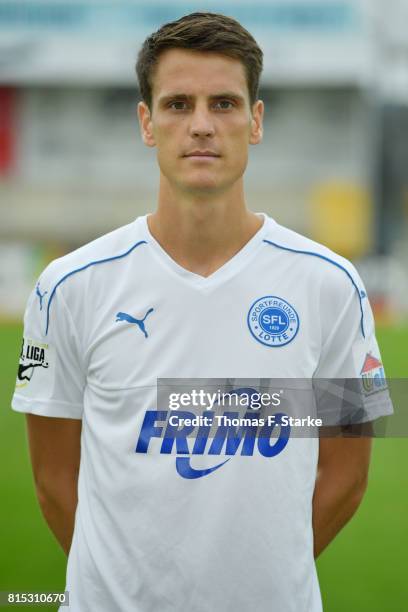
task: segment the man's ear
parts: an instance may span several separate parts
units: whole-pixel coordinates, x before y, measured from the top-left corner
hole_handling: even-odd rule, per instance
[[[144,144],[150,147],[154,147],[156,143],[153,134],[153,129],[151,115],[149,108],[145,102],[142,101],[138,103],[137,110],[141,134]]]
[[[263,122],[264,108],[264,104],[262,100],[257,100],[254,104],[252,108],[251,126],[250,133],[249,144],[257,144],[262,141],[263,133]]]

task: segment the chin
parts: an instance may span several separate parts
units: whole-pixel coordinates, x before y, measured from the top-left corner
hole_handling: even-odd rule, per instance
[[[211,180],[194,180],[188,181],[182,181],[183,186],[190,191],[198,191],[209,192],[220,189],[220,185],[217,181]]]

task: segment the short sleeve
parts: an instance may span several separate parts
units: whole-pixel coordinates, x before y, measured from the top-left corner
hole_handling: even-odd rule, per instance
[[[83,396],[85,385],[85,376],[80,355],[80,347],[71,316],[60,290],[52,294],[52,283],[44,283],[40,281],[33,290],[28,300],[24,318],[24,332],[19,361],[15,391],[12,400],[12,407],[15,411],[53,417],[81,419],[83,410]],[[49,308],[49,296],[52,295],[52,307]]]
[[[319,362],[314,375],[314,385],[317,410],[325,425],[342,425],[372,421],[382,416],[393,414],[393,409],[388,390],[385,372],[375,334],[374,318],[365,287],[356,270],[351,267],[353,273],[330,285],[322,302],[322,344]]]

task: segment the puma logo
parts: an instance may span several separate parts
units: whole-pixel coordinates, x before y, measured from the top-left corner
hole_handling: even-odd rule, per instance
[[[41,294],[39,286],[39,282],[36,286],[36,294],[39,298],[40,306],[40,311],[42,310],[43,304],[43,300],[44,296],[49,292],[45,291],[45,292]]]
[[[144,334],[147,339],[148,335],[146,331],[144,322],[146,318],[154,309],[150,308],[146,313],[143,319],[138,319],[124,312],[118,312],[116,316],[116,322],[125,321],[132,324],[136,324],[139,328]]]

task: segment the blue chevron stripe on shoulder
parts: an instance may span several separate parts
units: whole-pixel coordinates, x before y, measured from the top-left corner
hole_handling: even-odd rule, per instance
[[[281,245],[269,240],[265,239],[264,238],[264,242],[273,246],[280,249],[296,253],[301,254],[312,256],[319,258],[328,262],[342,270],[348,277],[356,290],[359,300],[361,316],[361,320],[360,324],[363,337],[365,338],[362,301],[360,291],[357,285],[349,271],[340,264],[333,260],[325,256],[315,252],[295,249]]]
[[[131,247],[125,252],[119,255],[114,256],[106,258],[99,260],[92,261],[79,268],[73,270],[66,274],[57,282],[52,291],[49,298],[47,306],[46,328],[45,335],[49,334],[48,333],[49,323],[49,319],[50,307],[55,294],[56,290],[67,278],[92,266],[116,260],[123,258],[130,254],[133,250],[142,244],[146,244],[148,243],[144,240],[138,242]]]

